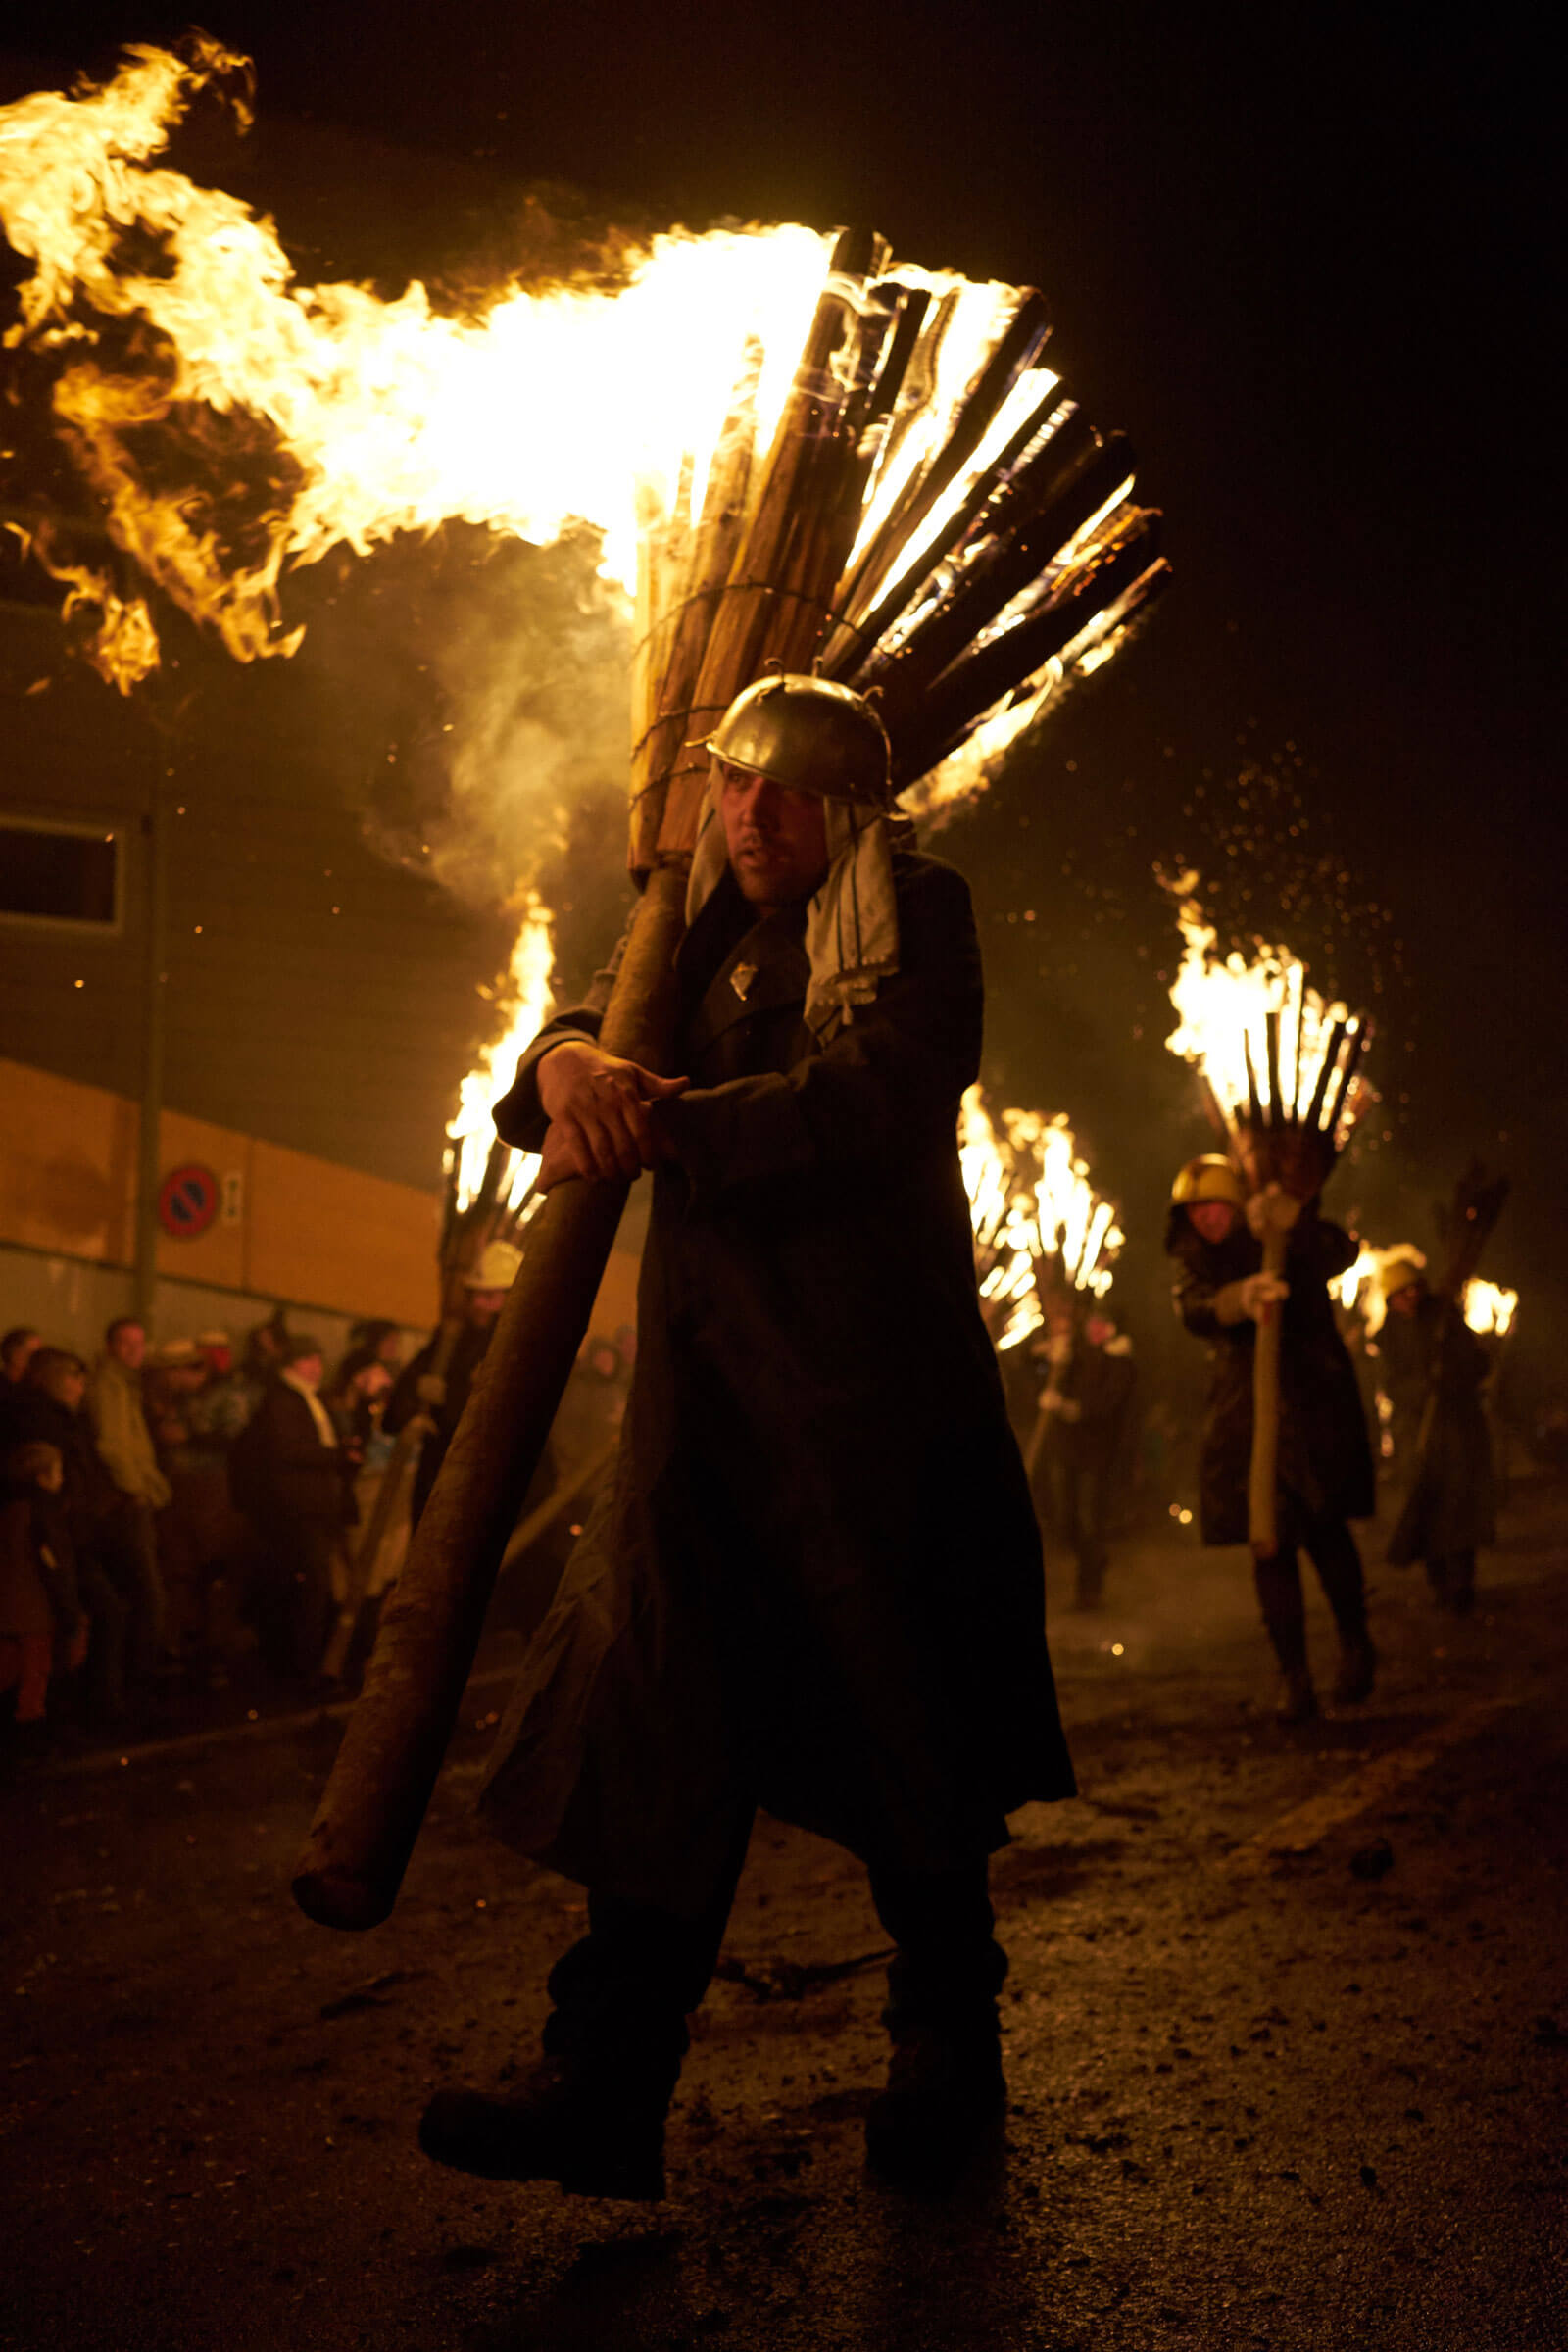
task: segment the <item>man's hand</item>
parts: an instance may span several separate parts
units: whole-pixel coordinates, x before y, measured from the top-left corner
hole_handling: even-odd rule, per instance
[[[1277,1183],[1270,1183],[1260,1191],[1250,1195],[1246,1204],[1247,1221],[1251,1232],[1257,1239],[1265,1239],[1270,1233],[1288,1234],[1298,1220],[1303,1204],[1300,1199],[1285,1190]]]
[[[658,1103],[682,1093],[690,1083],[686,1077],[663,1078],[585,1041],[569,1041],[556,1047],[539,1062],[537,1081],[540,1103],[550,1123],[536,1185],[543,1192],[568,1177],[630,1180],[667,1155],[667,1145],[658,1129]]]
[[[1233,1325],[1247,1319],[1261,1322],[1269,1306],[1283,1301],[1289,1297],[1290,1285],[1282,1279],[1267,1273],[1260,1272],[1224,1286],[1214,1296],[1214,1311],[1221,1324]]]

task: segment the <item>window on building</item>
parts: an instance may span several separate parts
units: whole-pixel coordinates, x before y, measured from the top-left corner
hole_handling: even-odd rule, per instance
[[[119,928],[122,914],[122,835],[112,826],[86,821],[36,820],[0,814],[0,922],[110,930]]]

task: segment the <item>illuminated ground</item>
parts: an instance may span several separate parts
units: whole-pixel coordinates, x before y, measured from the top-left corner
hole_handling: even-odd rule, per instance
[[[11,2025],[0,2059],[0,2144],[9,2247],[0,2344],[89,2352],[261,2352],[364,2346],[395,2352],[642,2352],[712,2341],[773,2352],[1251,2346],[1494,2352],[1563,2341],[1568,1989],[1563,1671],[1568,1652],[1568,1491],[1518,1495],[1470,1626],[1435,1620],[1413,1579],[1378,1571],[1375,1622],[1387,1671],[1367,1710],[1292,1735],[1276,1729],[1242,1562],[1163,1543],[1119,1565],[1104,1617],[1053,1621],[1085,1797],[1026,1814],[994,1876],[1014,1970],[1004,2007],[1013,2106],[1001,2170],[944,2202],[897,2197],[862,2178],[858,2122],[878,2073],[877,1970],[811,1980],[810,1964],[854,1960],[881,1942],[855,1865],[814,1839],[762,1826],[728,1945],[737,1967],[705,2008],[672,2127],[670,2200],[643,2209],[467,2182],[422,2162],[412,2129],[433,2083],[492,2080],[537,2031],[543,1970],[580,1918],[575,1893],[483,1841],[464,1810],[484,1741],[467,1730],[393,1922],[359,1941],[309,1927],[288,1899],[287,1871],[335,1734],[330,1726],[26,1782],[5,1794],[4,1985]],[[1393,1855],[1381,1878],[1350,1868],[1381,1838]]]

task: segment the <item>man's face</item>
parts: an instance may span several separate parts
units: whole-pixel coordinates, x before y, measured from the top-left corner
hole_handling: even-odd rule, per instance
[[[130,1370],[139,1369],[143,1361],[146,1345],[145,1329],[138,1324],[129,1323],[118,1328],[109,1344],[110,1352]]]
[[[46,1391],[54,1399],[74,1413],[80,1408],[86,1388],[86,1372],[80,1365],[56,1366],[43,1382]]]
[[[1229,1237],[1237,1222],[1238,1212],[1233,1202],[1222,1200],[1207,1200],[1190,1203],[1187,1212],[1192,1225],[1204,1241],[1211,1244],[1223,1243]]]
[[[1419,1286],[1411,1284],[1403,1287],[1391,1296],[1388,1301],[1389,1310],[1405,1318],[1413,1318],[1419,1308],[1422,1294]]]
[[[5,1375],[14,1382],[20,1383],[31,1358],[42,1344],[40,1334],[27,1330],[14,1341],[5,1355],[3,1367]]]
[[[492,1324],[499,1314],[507,1295],[502,1288],[470,1290],[467,1294],[469,1322],[478,1325]]]
[[[216,1376],[226,1376],[232,1367],[232,1348],[225,1345],[221,1346],[212,1345],[203,1348],[202,1353],[208,1369]]]
[[[287,1368],[292,1378],[303,1385],[313,1389],[318,1387],[322,1377],[323,1365],[321,1356],[317,1353],[296,1358]]]
[[[716,760],[716,803],[724,828],[730,865],[745,899],[763,912],[796,904],[812,896],[824,877],[827,864],[825,808],[819,796],[787,788],[766,777]]]
[[[62,1493],[64,1482],[64,1468],[62,1458],[58,1452],[51,1451],[50,1456],[39,1471],[36,1484],[44,1491],[51,1494]]]

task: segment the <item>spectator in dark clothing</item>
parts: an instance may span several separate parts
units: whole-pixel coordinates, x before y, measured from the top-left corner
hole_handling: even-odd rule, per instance
[[[5,1411],[5,1435],[8,1443],[43,1442],[59,1451],[63,1465],[61,1503],[74,1560],[78,1596],[89,1620],[86,1702],[96,1720],[113,1720],[122,1709],[127,1679],[139,1682],[151,1674],[156,1657],[158,1617],[143,1582],[144,1557],[137,1526],[128,1523],[127,1503],[99,1453],[81,1407],[88,1380],[83,1360],[67,1350],[46,1347],[37,1349]]]
[[[323,1355],[318,1342],[299,1334],[286,1343],[280,1371],[270,1384],[253,1419],[230,1449],[228,1467],[231,1498],[257,1529],[263,1554],[255,1609],[264,1661],[279,1678],[305,1680],[318,1673],[334,1610],[333,1568],[346,1529],[354,1520],[353,1466],[319,1395]]]
[[[1396,1475],[1405,1490],[1404,1504],[1388,1550],[1389,1563],[1399,1567],[1422,1560],[1435,1601],[1462,1616],[1473,1608],[1477,1550],[1493,1541],[1495,1533],[1495,1478],[1482,1390],[1492,1363],[1484,1342],[1468,1329],[1458,1303],[1432,1291],[1413,1260],[1394,1259],[1383,1271],[1388,1311],[1378,1336],[1380,1371],[1393,1408]]]
[[[30,1327],[19,1326],[7,1331],[0,1340],[0,1382],[19,1384],[32,1355],[42,1344],[41,1335]]]
[[[17,1446],[0,1457],[0,1706],[20,1733],[44,1722],[51,1673],[80,1667],[87,1648],[88,1623],[79,1601],[73,1555],[61,1494],[65,1469],[59,1449],[36,1439]]]
[[[1047,1380],[1036,1400],[1046,1422],[1036,1471],[1050,1486],[1049,1523],[1073,1554],[1076,1566],[1074,1608],[1092,1611],[1102,1604],[1108,1555],[1107,1538],[1116,1474],[1121,1466],[1136,1376],[1130,1346],[1106,1315],[1093,1310],[1080,1322],[1068,1306],[1045,1325]]]
[[[434,1425],[423,1443],[414,1484],[411,1518],[417,1524],[466,1403],[473,1377],[488,1348],[504,1300],[522,1259],[514,1245],[495,1241],[487,1246],[464,1283],[464,1314],[443,1368],[438,1368],[447,1335],[442,1326],[400,1375],[385,1413],[382,1427],[394,1435],[422,1412]]]

